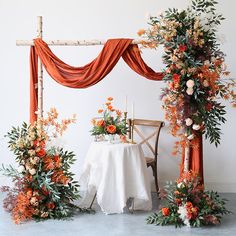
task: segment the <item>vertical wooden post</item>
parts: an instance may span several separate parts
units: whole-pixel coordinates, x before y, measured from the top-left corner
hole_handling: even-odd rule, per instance
[[[184,171],[185,173],[189,171],[189,165],[190,151],[190,145],[189,141],[187,141],[185,147],[184,163]]]
[[[42,118],[43,116],[43,68],[42,63],[40,59],[38,59],[38,118]],[[37,36],[38,38],[42,38],[43,37],[42,30],[43,32],[42,28],[43,24],[42,20],[42,16],[38,16],[37,19],[37,24],[38,22],[37,29]]]

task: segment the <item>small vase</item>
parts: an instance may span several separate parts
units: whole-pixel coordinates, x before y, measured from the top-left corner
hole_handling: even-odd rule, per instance
[[[111,144],[115,142],[115,134],[108,134],[110,135],[105,135],[105,139],[110,143],[111,143]]]

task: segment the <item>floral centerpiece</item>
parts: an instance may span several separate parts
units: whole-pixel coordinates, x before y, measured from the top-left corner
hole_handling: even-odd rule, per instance
[[[125,136],[127,133],[126,118],[122,116],[124,114],[119,110],[114,108],[112,102],[113,102],[113,98],[108,96],[107,100],[104,105],[104,108],[98,110],[99,117],[95,119],[92,119],[92,123],[93,127],[91,131],[92,135],[97,136],[103,136],[108,135],[110,136],[119,135],[123,142],[124,141],[126,140]]]
[[[217,146],[220,142],[220,125],[226,121],[224,116],[226,113],[225,108],[219,100],[219,98],[230,99],[233,106],[236,107],[235,80],[225,79],[229,73],[225,64],[225,55],[220,49],[220,45],[217,40],[217,28],[224,19],[221,14],[217,14],[215,6],[218,2],[211,0],[192,0],[192,5],[185,10],[169,9],[158,16],[150,17],[149,24],[151,27],[146,30],[140,30],[138,34],[148,41],[143,43],[145,47],[157,48],[160,44],[164,46],[164,51],[163,60],[166,65],[164,72],[164,79],[167,83],[167,87],[163,89],[161,97],[163,102],[163,107],[165,111],[165,118],[170,122],[171,132],[173,136],[179,137],[179,141],[176,144],[173,154],[177,154],[180,146],[187,143],[196,137],[202,134],[213,143]]]
[[[164,225],[174,224],[176,227],[180,227],[184,225],[188,226],[199,227],[205,225],[216,225],[220,223],[222,215],[232,213],[225,208],[226,199],[221,199],[217,193],[212,191],[206,191],[201,183],[199,177],[193,173],[189,172],[186,173],[179,179],[174,183],[168,184],[165,189],[162,193],[162,197],[165,201],[164,206],[157,212],[147,218],[147,223],[151,224]]]
[[[53,218],[62,218],[72,216],[76,211],[80,211],[80,208],[73,204],[73,201],[80,199],[77,181],[73,180],[73,174],[70,170],[70,166],[75,162],[75,155],[71,152],[66,151],[60,147],[52,146],[52,141],[63,133],[66,129],[68,125],[75,122],[75,117],[68,119],[64,119],[60,124],[57,120],[58,116],[56,109],[51,109],[46,119],[40,119],[32,125],[28,125],[23,123],[22,127],[14,128],[6,135],[9,139],[9,148],[14,153],[16,161],[19,166],[17,170],[11,166],[7,167],[3,165],[1,169],[4,175],[11,177],[14,183],[14,187],[2,186],[1,191],[7,193],[4,203],[4,208],[12,214],[13,219],[17,224],[24,221],[32,219],[39,220]]]

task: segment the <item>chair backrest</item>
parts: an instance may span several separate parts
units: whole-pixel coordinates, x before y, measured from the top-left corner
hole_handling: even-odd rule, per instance
[[[141,142],[138,144],[144,145],[142,144],[146,144],[147,146],[153,154],[155,159],[155,161],[157,161],[158,149],[159,137],[161,128],[166,124],[162,121],[153,120],[137,119],[130,119],[128,120],[129,130],[129,138],[132,139],[134,138],[134,132],[141,138]],[[152,133],[147,137],[141,132],[139,126],[142,127],[151,127],[155,128],[155,132]],[[149,141],[153,138],[155,138],[155,140],[154,145],[151,145]]]

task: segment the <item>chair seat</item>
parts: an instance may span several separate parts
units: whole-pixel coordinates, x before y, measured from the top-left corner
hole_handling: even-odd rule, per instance
[[[155,160],[154,158],[146,157],[145,158],[147,164],[150,164],[156,161]]]

